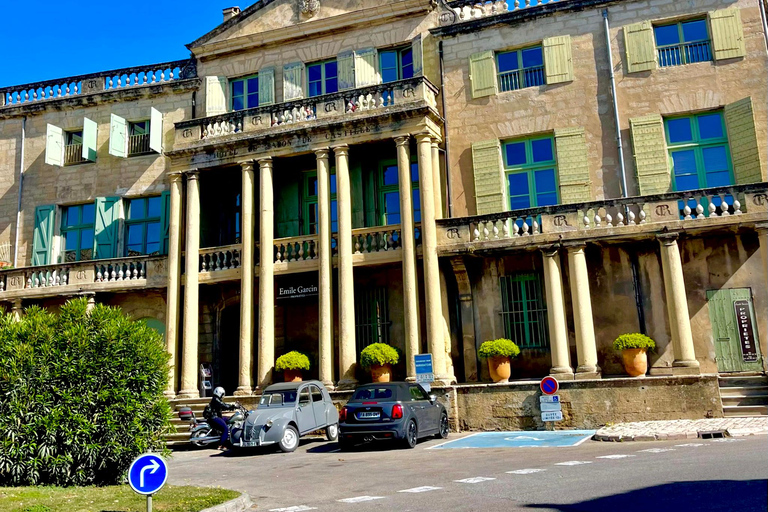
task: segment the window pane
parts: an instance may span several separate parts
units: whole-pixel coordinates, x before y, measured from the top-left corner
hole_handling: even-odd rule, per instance
[[[309,84],[309,95],[310,97],[317,96],[322,94],[321,83],[322,82],[315,82]]]
[[[413,55],[411,49],[408,49],[401,52],[402,79],[407,79],[413,77]]]
[[[128,235],[127,237],[129,245],[142,245],[144,238],[144,224],[135,224],[128,226]]]
[[[420,192],[418,188],[413,190],[412,198],[414,214],[414,222],[421,222],[420,201]]]
[[[307,178],[307,192],[309,196],[318,196],[318,185],[316,176],[312,176]]]
[[[148,121],[141,121],[143,122],[130,123],[130,135],[143,135],[148,133]]]
[[[506,156],[507,160],[507,166],[526,164],[525,142],[518,142],[516,143],[509,143],[505,145]]]
[[[382,68],[381,72],[382,74],[382,82],[385,83],[393,82],[398,80],[397,68]]]
[[[397,52],[393,51],[385,51],[380,53],[380,60],[382,69],[387,68],[397,68]]]
[[[558,204],[557,197],[556,193],[548,193],[544,194],[537,194],[537,206],[545,206],[554,205]]]
[[[147,243],[154,243],[160,241],[160,222],[147,223],[147,233],[146,237]]]
[[[320,81],[322,78],[322,68],[320,64],[316,64],[308,67],[307,69],[309,81],[311,82]]]
[[[673,166],[675,175],[694,174],[697,172],[696,168],[695,155],[694,150],[685,150],[681,151],[672,152]]]
[[[682,23],[683,38],[684,42],[699,41],[708,39],[708,34],[705,20],[696,20],[694,21],[686,22]]]
[[[259,86],[258,77],[253,77],[255,78],[249,78],[247,81],[247,94],[251,95],[249,94],[257,93],[259,89]]]
[[[317,234],[317,226],[318,208],[316,203],[314,203],[309,205],[309,234]]]
[[[543,66],[543,62],[542,47],[536,47],[522,50],[523,68]]]
[[[82,205],[82,218],[81,223],[82,225],[93,224],[95,220],[95,205],[92,203],[88,204]]]
[[[398,178],[398,170],[397,166],[389,166],[384,168],[383,173],[383,186],[392,185],[396,185],[399,183]]]
[[[546,139],[533,140],[531,143],[533,162],[545,162],[554,160],[552,148],[552,139]]]
[[[235,110],[242,110],[245,108],[244,105],[244,98],[241,96],[234,96],[232,100],[232,109]]]
[[[89,228],[90,229],[85,229],[80,232],[80,249],[91,249],[94,244],[94,230]]]
[[[718,112],[715,113],[702,115],[698,116],[699,136],[701,139],[724,138],[722,119],[722,114]]]
[[[417,183],[418,183],[419,180],[418,165],[417,163],[412,163],[411,166],[411,178],[412,182]]]
[[[331,228],[333,233],[338,232],[338,209],[336,200],[331,200]]]
[[[325,63],[325,76],[326,80],[337,77],[337,62],[335,60]]]
[[[709,147],[702,150],[704,169],[706,173],[722,171],[729,171],[729,165],[728,158],[725,146],[716,146],[714,147]]]
[[[79,236],[79,231],[75,230],[75,231],[64,232],[65,244],[65,250],[74,250],[78,248]]]
[[[242,80],[232,81],[232,93],[233,97],[236,96],[242,96],[244,93],[244,86],[245,82]]]
[[[657,46],[662,46],[680,43],[677,23],[672,25],[658,26],[654,28],[655,37]]]
[[[715,187],[732,185],[731,177],[729,171],[724,171],[720,172],[707,173],[706,178],[707,183],[706,184],[707,187]]]
[[[400,200],[398,192],[392,192],[384,194],[384,198],[386,222],[387,225],[398,224],[400,223]]]
[[[254,108],[259,106],[259,97],[258,92],[254,92],[256,93],[249,93],[247,97],[247,108]]]
[[[700,188],[699,183],[698,176],[694,174],[695,175],[691,175],[675,176],[675,188],[678,190],[695,190]]]
[[[132,199],[129,204],[129,209],[128,220],[134,220],[141,219],[145,217],[145,199]]]
[[[520,196],[510,197],[510,207],[512,210],[529,208],[531,206],[530,199],[528,195],[523,195],[525,196]]]
[[[161,213],[161,199],[160,195],[155,197],[147,198],[148,204],[148,208],[147,217],[152,218],[160,217]]]
[[[669,119],[667,122],[667,126],[668,136],[670,143],[677,143],[690,141],[693,139],[691,127],[691,122],[690,118],[680,118],[676,119]]]
[[[80,206],[74,206],[66,208],[67,214],[64,218],[64,225],[70,227],[79,225],[80,215]]]
[[[556,191],[555,177],[555,173],[554,169],[549,169],[545,170],[537,171],[534,174],[535,185],[537,194],[547,193]]]
[[[336,194],[337,190],[336,180],[336,176],[335,174],[331,174],[329,178],[330,184],[330,193],[332,194]]]
[[[326,79],[325,85],[325,89],[324,93],[329,94],[334,93],[338,91],[338,81],[336,76],[333,77],[329,79]]]
[[[150,255],[157,254],[160,252],[160,244],[159,242],[155,242],[151,243],[148,242],[146,248],[146,254]]]
[[[517,52],[511,52],[505,53],[498,54],[498,71],[501,73],[508,71],[514,70],[518,69],[518,57]]]

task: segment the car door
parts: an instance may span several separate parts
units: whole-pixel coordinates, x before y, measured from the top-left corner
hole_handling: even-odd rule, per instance
[[[324,400],[322,392],[318,386],[314,385],[310,385],[309,387],[312,403],[312,407],[314,414],[315,423],[318,429],[327,425],[326,410],[327,405]]]
[[[309,386],[305,386],[299,390],[299,393],[296,414],[299,430],[301,434],[312,431],[316,428],[316,424],[311,399]]]
[[[410,405],[416,417],[418,425],[419,433],[423,434],[435,428],[434,424],[430,420],[428,408],[430,404],[428,398],[421,387],[413,384],[409,385],[410,400]]]

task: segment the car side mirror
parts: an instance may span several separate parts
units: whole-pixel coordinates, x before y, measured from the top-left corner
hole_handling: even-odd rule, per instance
[[[429,398],[430,403],[434,404],[437,400],[437,396],[433,394],[431,394],[430,393]]]

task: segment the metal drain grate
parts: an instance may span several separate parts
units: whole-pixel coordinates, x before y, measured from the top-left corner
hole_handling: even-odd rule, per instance
[[[714,431],[698,431],[698,438],[703,439],[707,439],[726,438],[726,430],[716,430]]]

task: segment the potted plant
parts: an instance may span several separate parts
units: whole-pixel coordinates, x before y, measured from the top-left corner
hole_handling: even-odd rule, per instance
[[[392,346],[382,343],[373,343],[362,350],[360,358],[360,363],[363,368],[370,371],[373,382],[390,382],[392,371],[391,366],[397,364],[399,360],[399,355],[397,350]]]
[[[511,375],[511,359],[519,355],[520,351],[519,347],[512,341],[508,339],[498,339],[482,343],[478,351],[479,356],[488,360],[488,365],[492,380],[496,383],[508,382]]]
[[[275,369],[283,372],[285,382],[293,382],[302,381],[302,370],[309,370],[310,366],[310,362],[307,356],[297,351],[292,351],[279,357],[276,362]]]
[[[656,346],[654,340],[644,334],[636,333],[621,334],[613,343],[613,348],[622,352],[622,360],[625,371],[632,377],[643,376],[646,374],[648,368],[647,351],[653,351]]]

